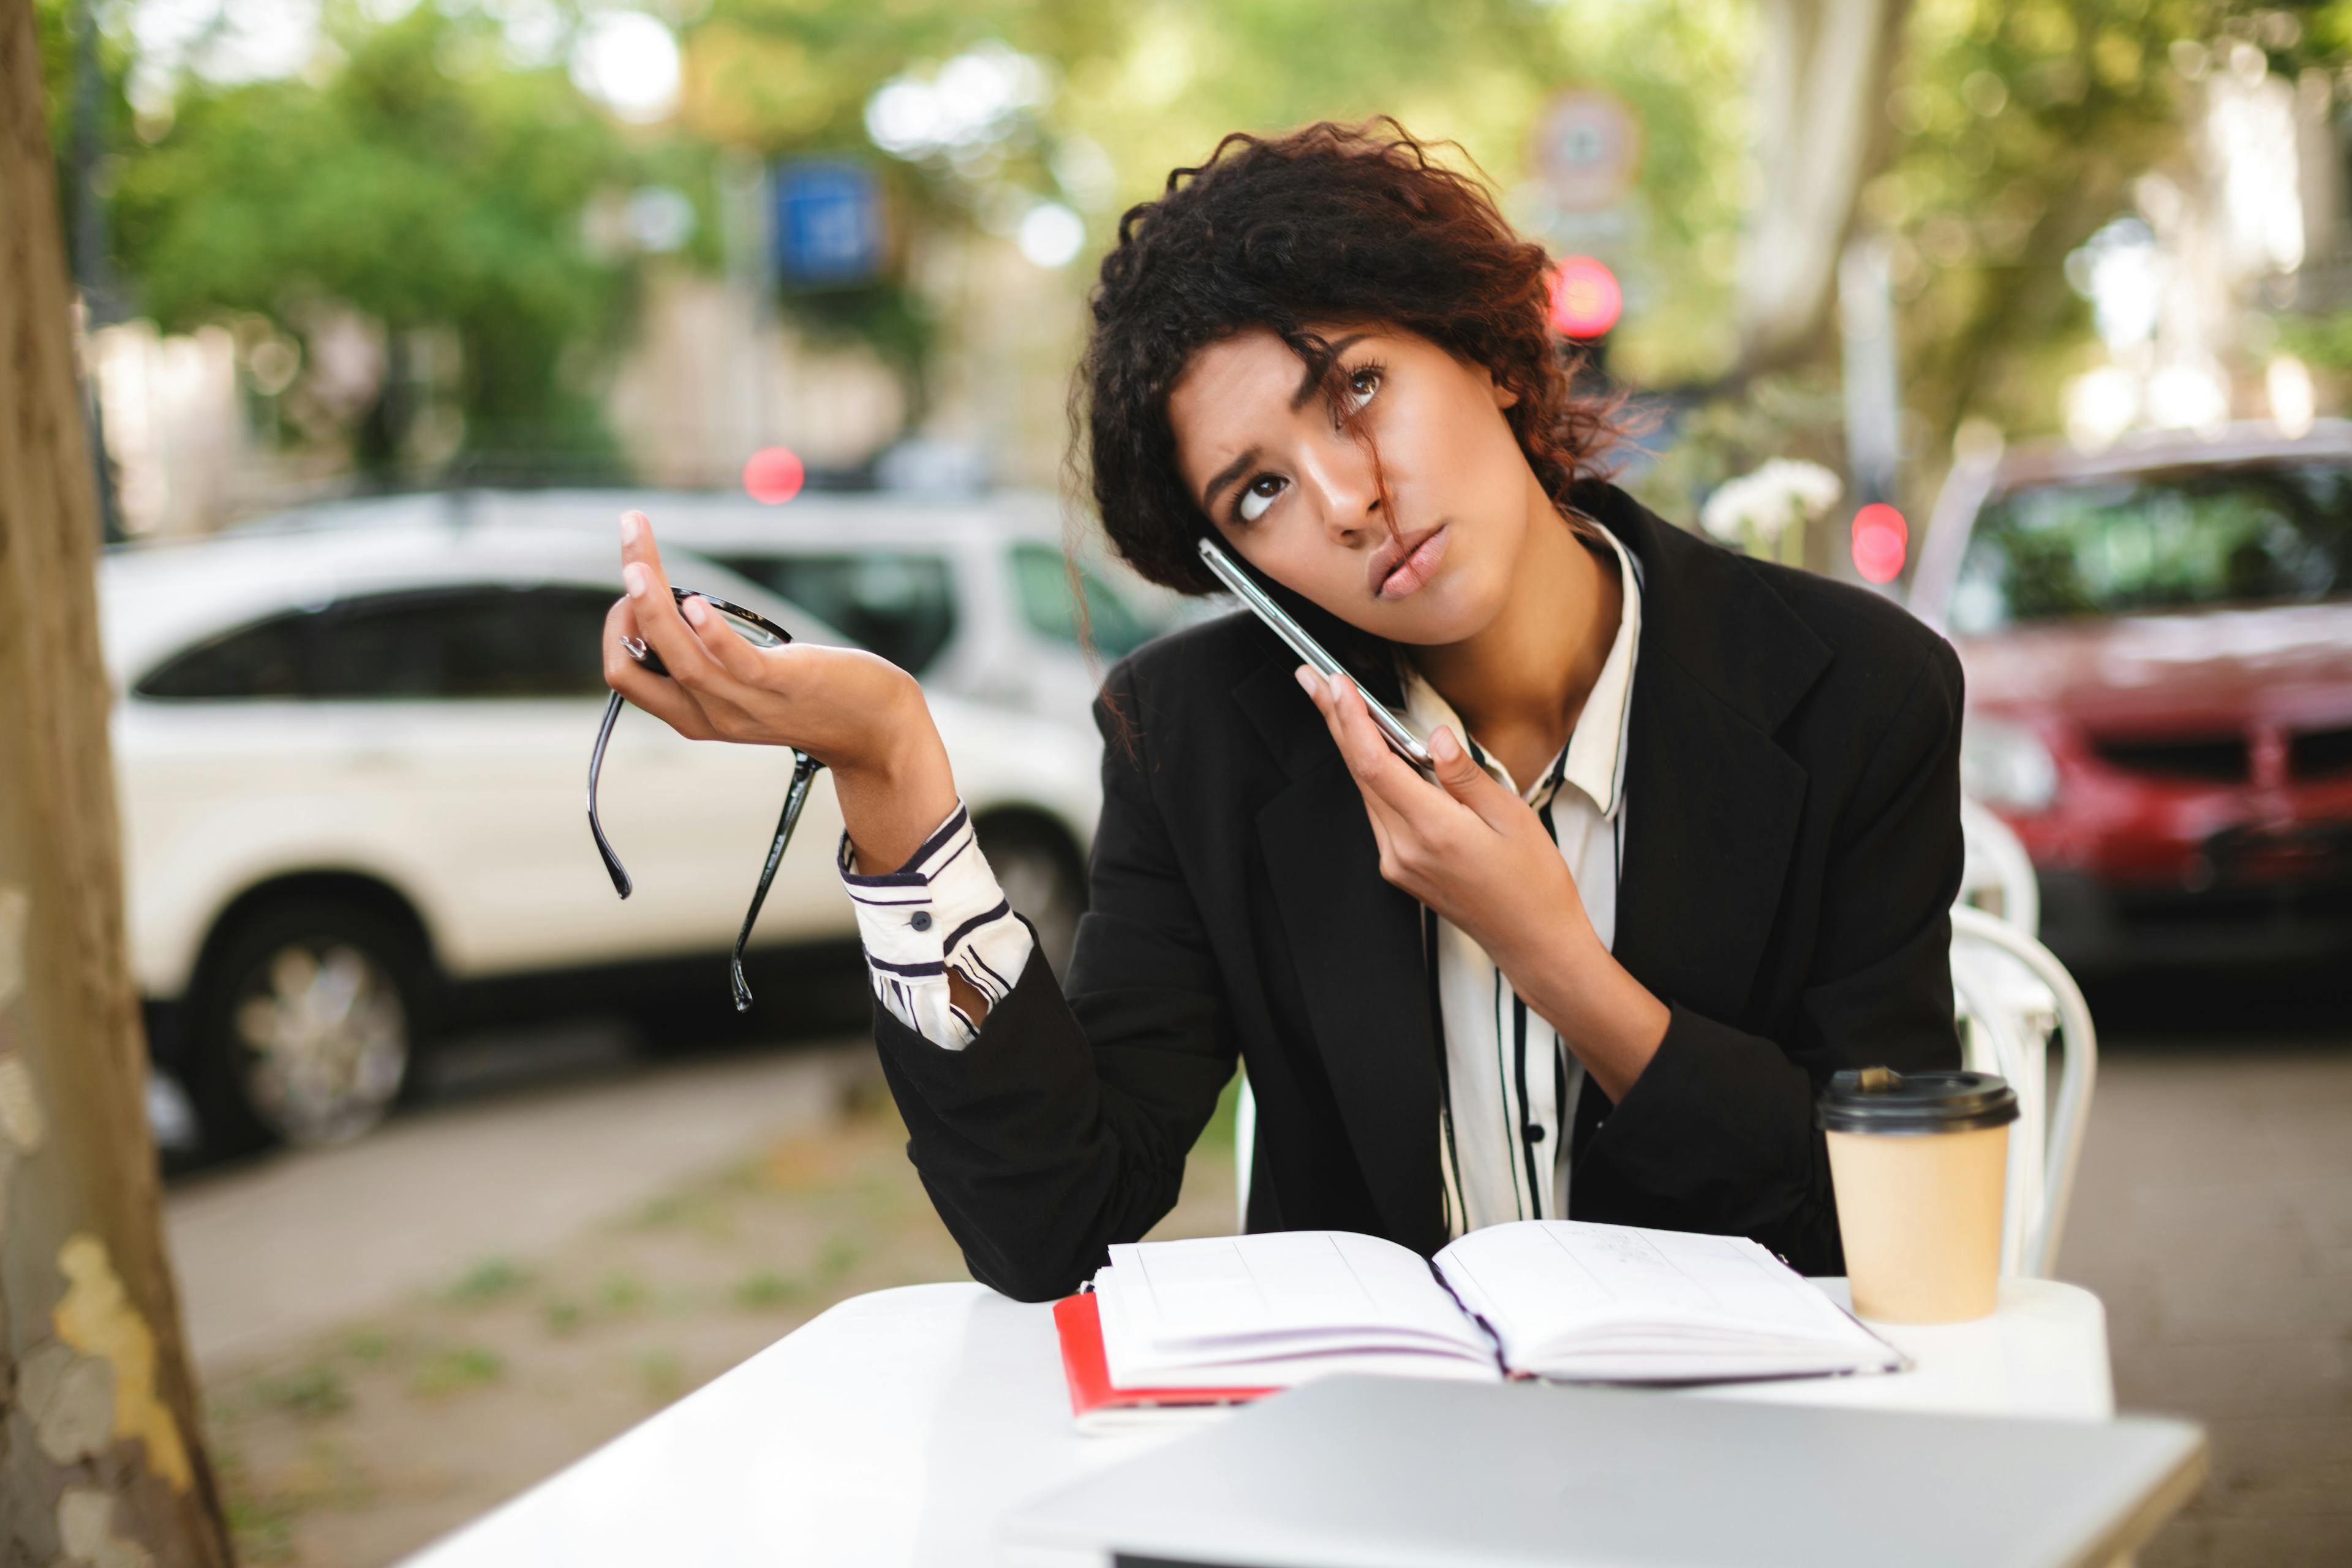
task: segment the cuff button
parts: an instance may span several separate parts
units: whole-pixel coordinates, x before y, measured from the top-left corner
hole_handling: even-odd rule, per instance
[[[932,917],[929,911],[919,910],[910,917],[910,924],[916,931],[926,931],[932,927]]]

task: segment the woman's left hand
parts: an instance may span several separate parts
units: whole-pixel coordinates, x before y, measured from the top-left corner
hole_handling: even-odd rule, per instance
[[[1622,1101],[1658,1048],[1671,1018],[1667,1008],[1614,959],[1598,939],[1559,847],[1534,810],[1478,766],[1458,739],[1442,726],[1428,741],[1437,781],[1433,784],[1391,750],[1365,708],[1363,694],[1344,676],[1328,682],[1302,665],[1297,676],[1328,724],[1361,795],[1378,847],[1381,875],[1469,935],[1489,955],[1527,1004],[1553,1025],[1611,1099]]]

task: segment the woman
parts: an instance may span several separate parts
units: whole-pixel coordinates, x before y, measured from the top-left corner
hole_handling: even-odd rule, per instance
[[[803,746],[832,767],[846,829],[840,856],[875,976],[877,1039],[919,1172],[978,1279],[1026,1300],[1066,1293],[1174,1204],[1188,1152],[1240,1059],[1260,1108],[1248,1212],[1251,1228],[1355,1228],[1429,1251],[1466,1227],[1549,1215],[1752,1236],[1810,1273],[1840,1272],[1843,1256],[1813,1092],[1838,1068],[1958,1065],[1946,949],[1961,866],[1957,761],[1961,677],[1947,645],[1871,594],[1726,553],[1660,521],[1593,473],[1611,432],[1606,409],[1575,396],[1546,321],[1546,258],[1512,235],[1486,195],[1398,131],[1318,126],[1275,141],[1236,136],[1126,216],[1102,270],[1079,386],[1096,500],[1113,545],[1145,576],[1190,594],[1213,589],[1195,545],[1213,535],[1269,584],[1376,698],[1405,711],[1437,763],[1432,782],[1384,748],[1353,686],[1315,679],[1256,621],[1238,614],[1160,639],[1111,671],[1097,711],[1107,742],[1090,902],[1060,986],[976,850],[916,683],[871,655],[809,647],[755,652],[695,600],[675,609],[645,520],[624,520],[625,597],[607,628],[610,682],[688,736]],[[641,634],[677,679],[651,679],[622,648]]]

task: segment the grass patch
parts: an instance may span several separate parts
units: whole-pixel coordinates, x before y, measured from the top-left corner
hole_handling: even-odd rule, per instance
[[[479,1346],[461,1346],[444,1351],[427,1359],[411,1378],[408,1386],[412,1394],[427,1398],[446,1396],[496,1383],[504,1373],[504,1360],[498,1352]]]
[[[644,1352],[636,1359],[636,1371],[646,1395],[653,1400],[665,1404],[674,1401],[685,1392],[686,1379],[681,1362],[676,1352],[668,1350],[656,1350]]]
[[[743,1277],[732,1287],[731,1297],[736,1306],[750,1310],[762,1310],[794,1305],[805,1300],[810,1293],[808,1285],[801,1279],[772,1270],[763,1270]]]
[[[255,1389],[264,1404],[308,1418],[320,1418],[347,1409],[352,1402],[350,1391],[342,1376],[331,1366],[316,1363],[277,1375],[259,1379]]]
[[[844,1234],[837,1234],[827,1238],[820,1251],[816,1268],[819,1277],[826,1281],[835,1280],[849,1272],[863,1256],[863,1247],[857,1239]]]
[[[569,1334],[579,1327],[584,1316],[583,1310],[578,1302],[564,1298],[546,1302],[542,1310],[542,1321],[549,1332],[558,1335]]]
[[[650,1291],[643,1280],[631,1274],[617,1272],[605,1276],[595,1289],[595,1304],[604,1310],[617,1314],[631,1313],[644,1310],[650,1301]]]
[[[393,1349],[391,1338],[380,1329],[362,1329],[349,1333],[342,1342],[343,1355],[363,1365],[374,1365],[383,1362]]]
[[[690,1230],[722,1240],[734,1235],[735,1215],[718,1193],[698,1187],[665,1194],[643,1204],[629,1222],[631,1227],[642,1231]]]
[[[476,1264],[443,1291],[442,1300],[452,1305],[475,1305],[500,1300],[515,1293],[529,1282],[528,1272],[509,1258],[491,1258]]]

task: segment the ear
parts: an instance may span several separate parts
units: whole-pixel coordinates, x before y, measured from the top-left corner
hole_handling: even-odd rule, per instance
[[[1490,372],[1489,375],[1491,395],[1498,410],[1507,410],[1516,405],[1520,400],[1519,395],[1514,390],[1505,385],[1498,374]]]

